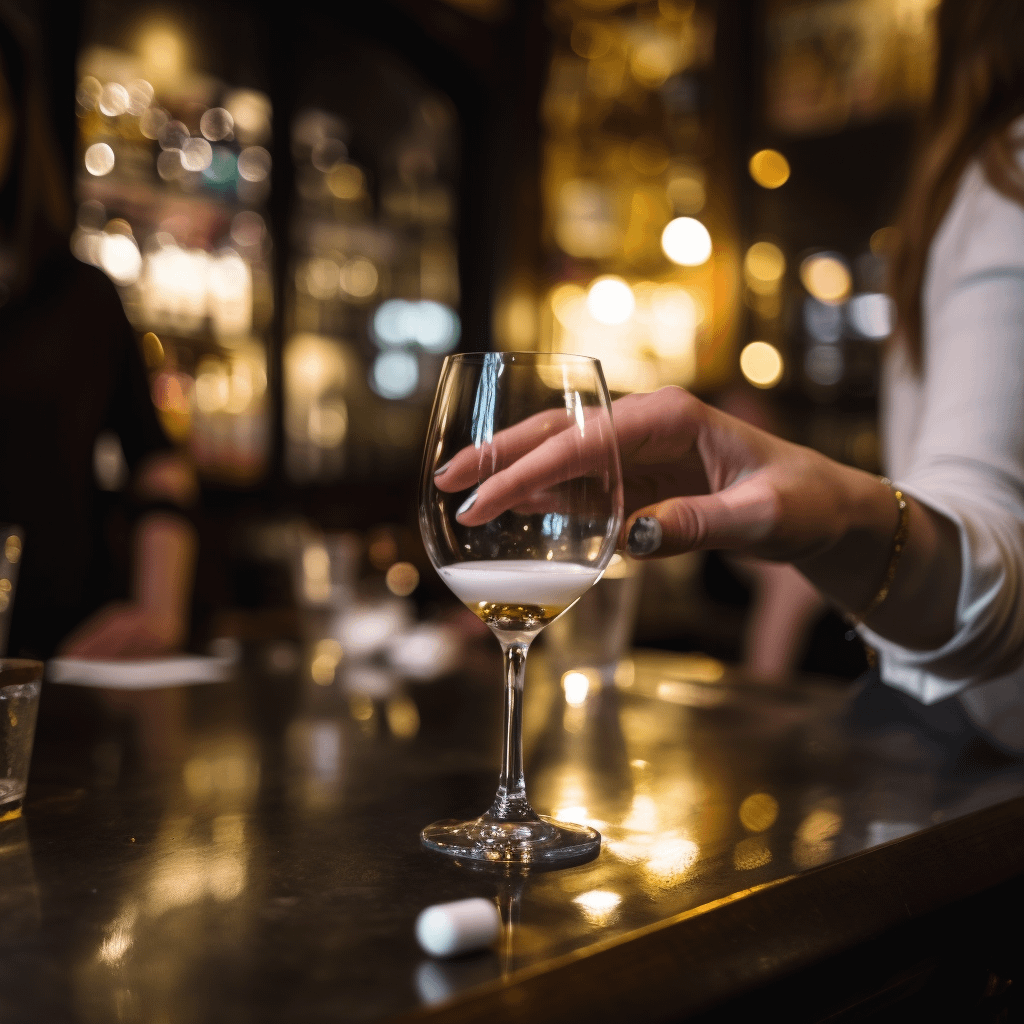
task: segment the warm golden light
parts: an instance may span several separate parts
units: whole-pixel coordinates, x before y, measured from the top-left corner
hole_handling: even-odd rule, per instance
[[[779,807],[777,800],[768,793],[754,793],[745,798],[739,806],[739,818],[744,827],[752,832],[763,832],[772,826],[778,817]]]
[[[660,175],[669,165],[669,154],[663,143],[655,137],[647,136],[635,140],[630,146],[629,153],[630,163],[639,173],[650,176]]]
[[[785,258],[779,247],[770,242],[762,241],[753,244],[748,250],[744,259],[744,271],[745,279],[749,287],[758,294],[769,294],[777,290],[786,268]]]
[[[562,684],[567,704],[574,707],[581,707],[585,702],[589,693],[590,681],[587,675],[578,671],[569,671],[562,676]]]
[[[162,344],[158,336],[152,332],[147,332],[143,337],[141,343],[144,357],[147,367],[151,370],[159,369],[163,364],[165,356],[165,352]]]
[[[607,325],[623,324],[633,313],[635,306],[635,299],[631,288],[622,278],[612,275],[607,275],[595,279],[588,290],[586,304],[591,316],[600,323]]]
[[[750,870],[770,864],[773,854],[761,836],[750,836],[740,841],[735,847],[733,853],[733,865],[738,870]]]
[[[15,534],[10,534],[7,539],[4,548],[4,555],[7,561],[13,565],[19,562],[22,549],[22,544],[20,538]]]
[[[749,162],[749,172],[756,183],[767,189],[774,189],[783,185],[790,178],[790,167],[785,157],[776,150],[764,149],[753,155]]]
[[[342,290],[348,295],[357,299],[365,299],[370,297],[376,292],[379,280],[378,272],[373,262],[364,257],[354,257],[343,264],[340,269],[339,282]]]
[[[388,726],[392,734],[400,739],[412,739],[417,733],[420,726],[420,718],[416,704],[410,697],[402,696],[389,699],[384,707]]]
[[[633,49],[630,59],[630,70],[637,82],[648,88],[656,88],[662,85],[677,69],[679,58],[675,42],[667,37],[656,35],[642,41]]]
[[[897,230],[889,225],[876,230],[870,237],[869,246],[872,253],[877,256],[886,257],[891,253],[896,241]]]
[[[326,176],[326,181],[329,191],[338,199],[349,201],[359,198],[364,193],[365,179],[363,171],[354,164],[341,162],[334,165]]]
[[[664,229],[661,240],[662,248],[666,256],[675,263],[684,266],[699,266],[708,260],[712,251],[712,240],[706,227],[699,221],[690,217],[680,217],[671,221]]]
[[[585,308],[586,292],[581,286],[567,283],[556,286],[551,293],[549,301],[555,317],[563,327],[571,329],[575,318],[579,313],[581,308]]]
[[[420,577],[419,573],[415,566],[408,562],[396,562],[387,570],[385,581],[388,588],[395,596],[406,597],[413,593],[419,583]]]
[[[617,914],[617,909],[621,901],[621,896],[614,892],[603,890],[592,890],[576,896],[573,901],[581,910],[589,922],[597,926],[604,926],[611,922]]]
[[[683,215],[693,215],[700,212],[704,208],[706,201],[706,191],[703,173],[699,168],[692,168],[675,174],[670,180],[667,187],[667,195],[676,212]]]
[[[115,167],[115,155],[113,150],[107,143],[95,143],[87,148],[84,155],[84,164],[87,171],[94,176],[104,176],[110,173]]]
[[[591,20],[581,20],[576,23],[571,33],[570,44],[574,52],[579,56],[589,60],[595,60],[605,57],[610,51],[614,43],[614,37],[611,31],[599,22]]]
[[[832,856],[835,838],[842,829],[843,819],[836,811],[827,806],[813,809],[799,826],[794,839],[792,853],[795,866],[805,869],[816,866],[826,861]]]
[[[155,22],[146,26],[139,37],[137,47],[146,77],[159,86],[169,83],[181,77],[185,62],[185,47],[181,36],[171,24],[163,22]]]
[[[311,663],[311,675],[316,685],[327,686],[334,682],[337,667],[341,660],[343,655],[342,647],[338,641],[331,639],[320,640],[316,645]]]
[[[781,354],[772,344],[762,341],[754,341],[745,346],[740,355],[740,368],[745,378],[756,387],[764,389],[774,387],[782,378],[784,366]]]
[[[815,298],[824,303],[837,304],[845,301],[851,291],[852,283],[850,272],[845,263],[837,255],[826,253],[819,253],[806,258],[801,265],[800,272],[801,281],[808,292]]]
[[[701,318],[701,311],[690,292],[678,285],[666,284],[654,289],[650,299],[650,307],[652,320],[651,341],[656,354],[663,359],[693,358],[695,354],[696,331]]]

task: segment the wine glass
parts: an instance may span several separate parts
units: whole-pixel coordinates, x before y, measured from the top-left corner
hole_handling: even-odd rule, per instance
[[[599,361],[580,355],[493,352],[452,355],[444,361],[428,431],[422,475],[419,512],[421,532],[430,558],[448,587],[496,634],[504,657],[504,734],[498,790],[490,809],[473,821],[440,820],[421,831],[421,840],[428,848],[470,860],[561,865],[583,862],[599,853],[600,835],[594,828],[537,815],[526,797],[522,751],[522,699],[527,651],[538,632],[576,602],[601,577],[614,551],[623,516],[622,476],[608,393]]]

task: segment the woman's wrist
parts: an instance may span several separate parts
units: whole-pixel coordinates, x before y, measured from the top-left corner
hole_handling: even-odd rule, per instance
[[[894,538],[899,527],[900,511],[890,486],[878,477],[853,468],[830,461],[828,479],[821,484],[832,492],[831,514],[837,517],[823,532],[831,532],[835,538],[826,548],[795,562],[796,567],[823,593],[847,613],[856,614],[871,605],[885,580],[891,559]]]

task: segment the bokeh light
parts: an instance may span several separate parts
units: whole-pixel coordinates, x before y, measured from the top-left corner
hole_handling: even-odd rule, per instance
[[[807,296],[804,301],[803,308],[803,321],[808,334],[818,342],[826,344],[836,342],[841,338],[843,331],[843,312],[840,306],[822,302],[812,296]]]
[[[790,176],[790,166],[785,157],[777,151],[772,149],[764,149],[754,154],[749,161],[749,172],[756,183],[766,189],[775,189],[786,183]]]
[[[590,689],[590,679],[586,674],[580,671],[569,671],[564,674],[561,680],[566,702],[569,706],[579,707],[585,703]]]
[[[230,113],[225,108],[217,107],[206,110],[200,120],[200,129],[204,137],[212,142],[228,139],[233,134],[234,120]]]
[[[633,313],[635,306],[635,298],[632,290],[622,278],[614,275],[605,275],[594,280],[588,289],[586,301],[586,307],[592,317],[601,324],[614,325],[624,323]]]
[[[185,124],[177,120],[171,120],[166,122],[160,130],[158,139],[162,150],[180,150],[190,137],[190,132]]]
[[[433,353],[442,354],[451,351],[457,343],[460,333],[460,321],[454,310],[442,304],[428,300],[412,301],[390,298],[375,311],[372,322],[373,337],[381,347],[391,348],[408,344],[416,344]]]
[[[155,91],[151,83],[143,79],[136,79],[128,86],[128,112],[138,117],[142,116],[150,106],[154,99]]]
[[[181,150],[181,163],[186,170],[194,172],[204,171],[210,167],[213,159],[213,151],[209,142],[204,138],[190,138],[183,143]]]
[[[362,170],[354,164],[341,162],[333,165],[327,174],[326,181],[329,190],[336,198],[347,201],[355,200],[363,195],[365,186],[365,176]]]
[[[832,344],[817,344],[808,348],[804,358],[804,371],[809,380],[822,387],[831,387],[837,384],[842,378],[845,366],[845,362],[842,349]]]
[[[179,33],[171,23],[160,19],[151,22],[144,26],[138,38],[137,46],[146,76],[157,84],[169,83],[180,79],[183,72],[186,58],[184,41]]]
[[[698,213],[704,208],[706,201],[706,190],[703,172],[697,167],[681,170],[673,175],[670,179],[667,186],[667,196],[677,213],[683,215],[693,215]]]
[[[408,562],[396,562],[388,568],[385,577],[385,582],[390,592],[400,597],[407,597],[414,592],[419,583],[420,577],[419,572],[413,564]]]
[[[779,813],[779,805],[777,800],[768,793],[758,792],[750,795],[741,802],[738,813],[741,822],[746,829],[752,832],[764,832],[775,823]]]
[[[103,176],[109,174],[115,167],[115,155],[113,150],[107,143],[95,143],[86,149],[84,156],[84,164],[87,171],[94,176]]]
[[[133,284],[138,280],[142,269],[142,258],[134,239],[121,233],[103,234],[99,252],[100,266],[115,283],[122,286]]]
[[[675,263],[684,266],[700,266],[708,260],[712,251],[712,240],[706,227],[699,221],[691,217],[680,217],[670,221],[663,231],[661,241],[662,248],[666,256]]]
[[[847,305],[846,312],[850,324],[861,336],[874,340],[880,340],[888,337],[892,333],[894,317],[894,308],[892,300],[886,295],[881,293],[863,293],[852,297]]]
[[[824,252],[810,255],[801,263],[800,278],[807,291],[821,302],[834,304],[843,302],[849,295],[852,284],[851,274],[844,260],[835,253]]]
[[[256,90],[246,89],[236,89],[223,98],[223,106],[232,117],[234,135],[242,146],[264,144],[270,138],[272,106],[269,97],[265,94]]]
[[[405,351],[388,351],[379,354],[373,362],[370,380],[373,390],[383,398],[395,400],[409,397],[416,389],[419,382],[418,361],[414,355]]]
[[[872,233],[869,242],[870,251],[876,256],[885,257],[891,253],[895,244],[897,236],[897,232],[895,228],[891,226],[885,226]]]
[[[354,257],[343,264],[340,269],[339,276],[339,281],[342,291],[349,296],[356,299],[366,299],[370,297],[376,292],[379,280],[379,274],[372,261],[364,257]]]
[[[697,327],[702,314],[692,295],[685,289],[676,285],[666,284],[655,289],[650,299],[650,307],[653,321],[651,339],[656,354],[662,359],[678,359],[692,355]]]
[[[261,182],[267,178],[271,169],[271,155],[265,148],[258,146],[252,146],[242,150],[238,157],[238,173],[244,180],[252,182]]]
[[[128,110],[130,100],[128,90],[122,85],[114,81],[103,86],[98,103],[98,107],[101,112],[109,116],[119,116]]]
[[[161,132],[170,119],[168,114],[159,107],[150,107],[141,114],[139,122],[139,129],[144,136],[151,140],[157,140]]]
[[[753,341],[744,347],[740,355],[740,368],[745,378],[756,387],[764,389],[774,387],[782,378],[784,367],[782,356],[776,347],[765,341]]]
[[[779,247],[770,242],[760,240],[749,247],[744,259],[744,274],[747,285],[757,294],[770,294],[778,289],[786,268],[785,258]]]

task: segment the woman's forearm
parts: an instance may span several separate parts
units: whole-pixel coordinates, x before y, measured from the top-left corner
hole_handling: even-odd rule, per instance
[[[175,633],[173,642],[181,642],[188,623],[196,554],[196,536],[193,526],[182,517],[163,512],[154,512],[143,517],[136,528],[133,591],[134,600]]]
[[[958,531],[951,521],[913,498],[906,496],[909,517],[907,538],[897,562],[888,595],[867,617],[864,623],[880,635],[910,649],[927,650],[940,647],[953,636],[961,574],[961,556]],[[844,610],[857,618],[869,606],[885,580],[893,554],[893,543],[899,523],[899,509],[892,489],[874,476],[830,462],[828,486],[836,487],[845,522],[836,542],[817,554],[797,560],[795,564],[816,587]]]

